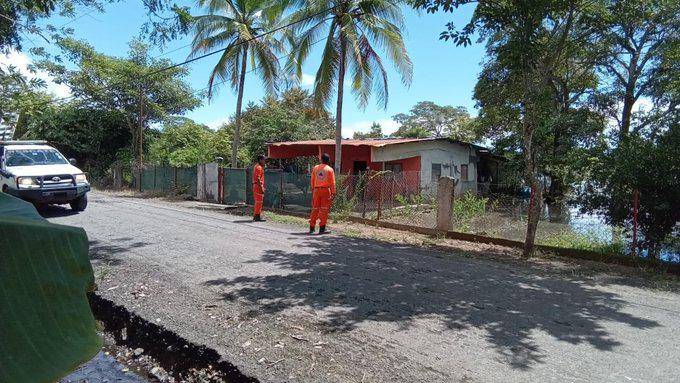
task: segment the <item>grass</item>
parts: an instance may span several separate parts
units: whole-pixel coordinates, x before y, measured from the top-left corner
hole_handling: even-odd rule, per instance
[[[598,239],[595,235],[582,234],[571,231],[564,231],[556,233],[554,233],[537,241],[542,245],[592,251],[604,254],[625,255],[625,244],[620,236],[615,237],[613,241],[609,242]]]
[[[279,214],[271,212],[265,212],[264,215],[265,218],[274,222],[293,225],[298,226],[308,227],[310,225],[306,219],[299,217]]]

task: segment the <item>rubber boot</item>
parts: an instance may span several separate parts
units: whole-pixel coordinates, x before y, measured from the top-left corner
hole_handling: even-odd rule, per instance
[[[257,215],[255,215],[253,219],[254,222],[266,222],[266,219],[262,218],[259,214]]]
[[[310,226],[309,230],[309,234],[314,234],[315,230],[315,226]]]
[[[330,234],[331,232],[326,230],[326,226],[320,226],[319,234],[321,235],[326,234]]]

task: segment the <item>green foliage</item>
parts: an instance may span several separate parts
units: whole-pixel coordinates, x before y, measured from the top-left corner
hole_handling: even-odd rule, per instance
[[[127,58],[111,57],[95,51],[93,47],[84,42],[71,39],[61,39],[57,43],[75,67],[69,66],[48,58],[41,61],[38,66],[50,72],[58,82],[67,84],[78,100],[49,109],[45,116],[28,123],[31,137],[49,140],[82,158],[94,167],[103,170],[111,165],[124,148],[129,148],[132,153],[137,153],[140,110],[140,95],[143,105],[144,126],[163,122],[197,107],[201,104],[185,81],[188,71],[182,68],[176,68],[153,75],[148,74],[170,64],[170,60],[152,59],[149,55],[149,46],[136,41],[131,42]],[[155,134],[146,128],[145,141]]]
[[[187,118],[180,118],[167,123],[158,138],[151,143],[149,149],[149,158],[152,163],[159,164],[166,164],[175,167],[185,167],[195,165],[201,163],[213,162],[218,153],[218,147],[224,148],[225,144],[217,141],[220,139],[224,139],[224,135],[212,131],[204,125],[200,125]]]
[[[231,163],[237,165],[241,130],[241,112],[247,64],[250,60],[252,70],[256,70],[266,90],[270,94],[277,90],[277,84],[280,70],[277,55],[283,51],[283,43],[279,41],[276,34],[268,33],[280,26],[280,17],[284,9],[282,3],[263,0],[222,1],[200,0],[199,5],[207,7],[209,14],[194,17],[192,21],[195,31],[191,56],[213,51],[219,48],[225,48],[217,63],[210,74],[208,82],[208,98],[212,97],[216,81],[228,82],[237,93],[237,100],[232,144]]]
[[[64,376],[81,364],[92,358],[100,349],[101,342],[97,336],[95,322],[85,293],[94,288],[94,277],[88,256],[88,241],[85,231],[81,228],[52,224],[40,217],[32,205],[0,192],[0,249],[12,249],[0,255],[0,361],[0,382],[53,382]]]
[[[377,122],[373,122],[370,128],[370,131],[366,133],[354,132],[353,139],[375,139],[383,138],[387,137],[383,134],[381,125]]]
[[[127,127],[124,114],[116,110],[105,110],[89,107],[82,107],[74,103],[45,108],[43,114],[30,121],[27,138],[47,140],[55,145],[67,157],[76,159],[80,168],[91,173],[96,177],[103,176],[126,148],[130,145],[131,135]]]
[[[540,239],[539,242],[543,245],[574,249],[587,250],[610,255],[625,255],[627,246],[622,236],[616,236],[613,241],[608,241],[600,240],[595,234],[582,234],[569,230],[551,234],[550,236]]]
[[[658,137],[648,138],[637,136],[631,136],[622,142],[617,148],[604,152],[595,163],[592,168],[590,179],[579,195],[584,210],[602,213],[609,224],[630,228],[632,224],[632,212],[633,190],[639,190],[639,202],[638,225],[643,237],[640,244],[641,248],[648,249],[650,254],[658,255],[662,245],[671,235],[678,236],[677,226],[680,221],[680,148],[680,126],[672,125]]]
[[[21,138],[26,132],[26,126],[28,119],[41,115],[46,104],[50,101],[51,97],[44,93],[45,83],[43,80],[36,78],[29,79],[25,76],[14,66],[10,65],[5,67],[0,66],[0,139]],[[14,127],[14,137],[8,137],[9,132],[1,128],[4,124],[5,127]]]
[[[465,107],[442,106],[429,101],[422,101],[417,103],[413,106],[408,114],[401,113],[393,116],[393,119],[402,125],[392,136],[399,137],[419,138],[434,137],[448,137],[466,142],[474,142],[479,138],[477,132],[475,132],[473,121]]]
[[[311,46],[323,35],[327,35],[314,85],[314,97],[319,106],[328,104],[338,86],[339,74],[346,69],[350,69],[352,91],[356,97],[360,107],[364,108],[375,91],[379,105],[386,106],[388,101],[388,89],[387,72],[378,53],[378,47],[384,48],[388,58],[392,61],[405,84],[410,84],[412,75],[412,64],[406,50],[401,31],[405,25],[399,5],[386,0],[362,0],[351,2],[336,0],[323,0],[315,2],[308,2],[305,7],[290,14],[286,21],[307,20],[292,27],[296,35],[292,46],[298,48],[291,52],[291,60],[287,68],[296,73],[299,78],[302,74],[302,66],[306,61],[311,51]],[[322,11],[334,7],[334,17],[329,19],[327,13]]]
[[[258,104],[250,103],[242,115],[243,123],[242,148],[250,163],[257,155],[267,153],[267,143],[274,142],[319,139],[331,138],[333,130],[333,120],[325,110],[320,110],[315,107],[313,99],[308,92],[299,88],[293,88],[283,92],[279,97],[267,96]],[[231,123],[229,128],[234,127]]]
[[[354,190],[352,182],[345,182],[346,178],[352,176],[344,175],[336,175],[336,190],[337,192],[332,206],[331,215],[335,221],[344,220],[352,214],[355,210],[357,205],[359,193]]]
[[[470,225],[473,219],[481,216],[485,214],[489,199],[477,196],[471,192],[467,192],[463,196],[454,199],[452,208],[453,220],[459,230],[466,232],[470,230]]]

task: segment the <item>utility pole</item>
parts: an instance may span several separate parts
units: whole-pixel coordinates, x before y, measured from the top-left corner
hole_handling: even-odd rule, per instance
[[[138,188],[141,193],[142,189],[142,185],[143,163],[143,119],[144,107],[142,86],[140,84],[139,91],[139,122],[138,133],[139,137],[138,146],[138,178],[139,182]]]

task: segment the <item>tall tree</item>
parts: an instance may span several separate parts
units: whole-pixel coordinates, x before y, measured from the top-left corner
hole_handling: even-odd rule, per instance
[[[237,163],[241,128],[241,118],[244,86],[249,54],[252,70],[256,70],[269,94],[275,91],[279,73],[277,53],[282,51],[283,45],[273,33],[256,38],[254,37],[273,30],[280,21],[283,6],[279,3],[268,0],[200,0],[198,4],[207,8],[208,14],[195,17],[193,21],[196,33],[193,41],[192,56],[224,47],[223,52],[210,75],[208,85],[208,98],[213,97],[216,78],[228,83],[237,93],[235,124],[232,143],[231,166],[236,167]]]
[[[323,106],[327,105],[336,91],[335,169],[338,174],[341,170],[342,144],[342,116],[345,76],[349,68],[352,79],[351,88],[361,108],[365,108],[373,92],[377,94],[378,103],[386,107],[388,100],[388,76],[377,48],[384,48],[388,57],[394,64],[405,85],[410,84],[412,75],[412,65],[405,47],[401,31],[404,27],[403,17],[399,5],[387,0],[322,0],[320,1],[308,1],[303,8],[289,15],[291,20],[305,20],[295,26],[294,30],[298,35],[295,44],[297,48],[291,56],[291,67],[295,69],[298,77],[302,77],[302,66],[311,52],[311,46],[323,35],[327,36],[314,85],[314,96],[318,105]]]
[[[415,104],[407,114],[401,113],[393,116],[393,119],[401,125],[394,135],[407,137],[422,136],[439,138],[442,137],[448,137],[467,142],[474,142],[478,137],[471,122],[471,118],[465,107],[460,106],[456,107],[446,105],[442,106],[430,101],[422,101]]]
[[[675,0],[618,0],[605,2],[606,6],[592,16],[597,28],[597,39],[593,42],[601,46],[602,52],[598,66],[604,75],[606,82],[603,93],[608,102],[610,116],[617,120],[619,140],[627,137],[631,130],[631,125],[636,132],[648,126],[654,118],[658,118],[678,107],[680,100],[654,100],[651,88],[657,77],[662,76],[660,64],[662,60],[663,52],[680,39],[680,3]],[[654,104],[654,113],[644,116],[635,121],[634,107],[641,97],[651,97]]]
[[[440,38],[453,41],[460,45],[470,44],[472,35],[478,32],[487,38],[487,54],[505,77],[506,89],[511,100],[515,100],[515,117],[519,123],[513,126],[521,133],[521,149],[524,161],[525,180],[531,186],[532,194],[528,209],[527,226],[524,250],[524,256],[533,255],[534,244],[543,197],[543,188],[540,181],[540,143],[545,137],[541,130],[556,110],[551,98],[549,82],[565,57],[569,39],[578,18],[588,14],[596,4],[579,0],[563,1],[541,0],[512,0],[492,1],[480,0],[469,23],[459,30],[454,23],[449,23]],[[433,12],[440,10],[453,12],[461,6],[475,2],[471,0],[417,0],[415,6]]]
[[[130,137],[136,137],[132,143],[134,151],[140,151],[139,142],[144,139],[139,137],[140,121],[144,122],[144,126],[161,122],[174,115],[180,115],[199,106],[200,102],[190,87],[183,79],[189,74],[187,69],[178,67],[158,72],[171,64],[169,60],[149,58],[149,46],[134,40],[130,45],[130,50],[126,58],[108,56],[98,52],[91,46],[84,42],[68,38],[58,42],[66,57],[74,64],[75,68],[68,67],[62,63],[45,60],[38,63],[38,67],[46,70],[54,77],[55,82],[67,84],[76,100],[74,101],[80,108],[94,108],[106,111],[117,111],[121,113],[126,127],[130,132]],[[140,95],[144,110],[140,111]]]

